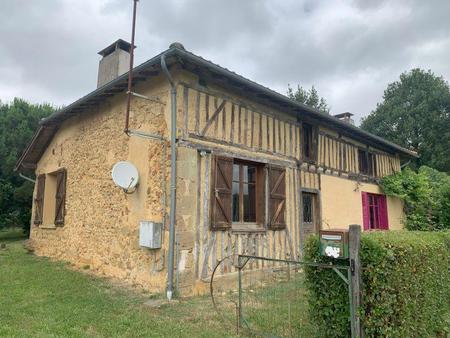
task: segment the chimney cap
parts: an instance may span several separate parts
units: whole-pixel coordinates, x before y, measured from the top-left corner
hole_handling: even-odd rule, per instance
[[[350,118],[350,117],[355,115],[349,112],[345,112],[343,113],[342,113],[334,115],[334,117],[339,119],[344,118]]]
[[[121,49],[129,53],[130,53],[131,49],[131,44],[128,42],[122,39],[118,39],[110,45],[98,52],[98,54],[104,57],[112,53],[117,49]],[[136,46],[133,47],[136,48]]]

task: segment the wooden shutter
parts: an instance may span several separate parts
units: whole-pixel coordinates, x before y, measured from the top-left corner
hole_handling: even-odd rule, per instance
[[[42,224],[43,220],[43,204],[44,200],[45,180],[45,174],[42,174],[37,177],[36,184],[37,185],[36,192],[34,200],[34,225],[38,225]]]
[[[285,168],[279,167],[271,166],[268,168],[269,192],[269,217],[268,228],[272,230],[286,229],[285,214],[286,196],[285,192],[286,188],[285,177]]]
[[[362,192],[362,206],[363,222],[363,226],[364,230],[370,230],[370,218],[369,201],[369,197],[367,192]]]
[[[385,195],[381,195],[380,194],[378,203],[379,207],[379,211],[380,229],[387,230],[389,229],[388,219],[387,206],[386,196]]]
[[[225,230],[231,228],[232,222],[232,184],[233,162],[233,158],[219,157],[213,157],[213,163],[211,199],[211,230]]]
[[[62,169],[56,172],[56,180],[55,211],[55,217],[54,224],[60,226],[64,224],[65,209],[66,189],[66,169]]]

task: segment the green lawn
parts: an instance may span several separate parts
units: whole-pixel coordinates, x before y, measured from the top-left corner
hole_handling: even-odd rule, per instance
[[[233,303],[237,301],[237,292],[223,293],[224,297],[218,297],[219,315],[213,307],[209,296],[190,298],[153,308],[143,305],[153,296],[119,286],[107,279],[99,278],[86,273],[73,270],[65,263],[51,261],[28,253],[23,246],[23,236],[20,230],[0,231],[0,337],[235,337],[236,312]],[[293,283],[285,284],[278,280],[275,287],[261,288],[245,287],[243,297],[244,315],[254,332],[275,333],[291,337],[313,337],[314,330],[307,321],[303,282],[301,278]],[[242,335],[249,335],[249,330],[241,330]],[[2,248],[2,243],[7,245]]]
[[[158,309],[146,307],[142,304],[148,300],[149,296],[114,286],[110,281],[72,270],[62,263],[52,262],[44,258],[39,258],[27,253],[21,241],[11,239],[15,235],[0,233],[0,243],[6,243],[6,248],[0,250],[0,337],[233,337],[233,331],[222,324],[219,317],[212,307],[209,297],[198,297],[164,306]]]

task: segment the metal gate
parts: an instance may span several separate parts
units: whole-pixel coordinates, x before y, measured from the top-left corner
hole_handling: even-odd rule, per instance
[[[315,273],[316,269],[326,269],[331,274],[337,274],[342,284],[338,283],[333,285],[338,293],[342,296],[341,300],[348,299],[347,306],[341,309],[334,308],[330,310],[330,317],[338,310],[348,314],[351,337],[361,337],[362,331],[358,310],[361,302],[360,289],[361,281],[359,251],[360,226],[350,225],[350,234],[349,253],[346,258],[326,260],[331,263],[324,263],[255,256],[244,253],[236,256],[230,256],[218,263],[212,274],[210,288],[212,300],[215,307],[222,316],[222,322],[235,327],[237,333],[246,331],[253,335],[272,337],[314,337],[318,335],[318,329],[310,318],[309,310],[307,293],[311,291],[305,283],[311,283],[313,279],[305,279],[305,270]],[[223,271],[227,269],[219,268],[222,264],[234,266],[233,272],[224,275],[214,280],[215,271]],[[331,303],[330,306],[342,306]]]
[[[238,327],[261,336],[280,337],[314,336],[314,327],[308,327],[304,279],[303,267],[311,267],[321,269],[331,269],[338,275],[347,286],[349,303],[350,318],[354,318],[354,310],[352,305],[351,274],[351,268],[348,260],[343,261],[342,265],[332,265],[320,263],[277,259],[247,255],[239,255],[237,260],[238,274]]]

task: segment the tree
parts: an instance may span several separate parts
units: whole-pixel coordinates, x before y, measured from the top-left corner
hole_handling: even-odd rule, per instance
[[[37,129],[39,120],[53,112],[54,108],[48,104],[40,105],[30,104],[23,100],[16,98],[9,104],[3,104],[0,100],[0,207],[0,228],[5,227],[23,227],[26,231],[29,227],[30,219],[30,210],[33,187],[32,183],[21,178],[13,170],[16,162]]]
[[[319,96],[317,91],[313,85],[310,90],[305,89],[297,84],[297,88],[294,92],[293,88],[288,85],[287,96],[291,99],[317,109],[325,113],[329,114],[330,108],[324,98]]]
[[[441,77],[436,76],[432,72],[419,69],[413,69],[408,72],[402,73],[399,80],[389,84],[383,95],[383,101],[362,121],[361,128],[407,148],[417,151],[420,158],[414,161],[413,167],[418,168],[423,164],[448,173],[450,173],[450,89],[448,83]]]
[[[404,200],[405,218],[405,225],[408,230],[437,230],[450,229],[450,176],[446,174],[425,166],[423,166],[416,172],[407,167],[401,172],[383,178],[380,183],[384,192],[388,195],[398,197]]]

